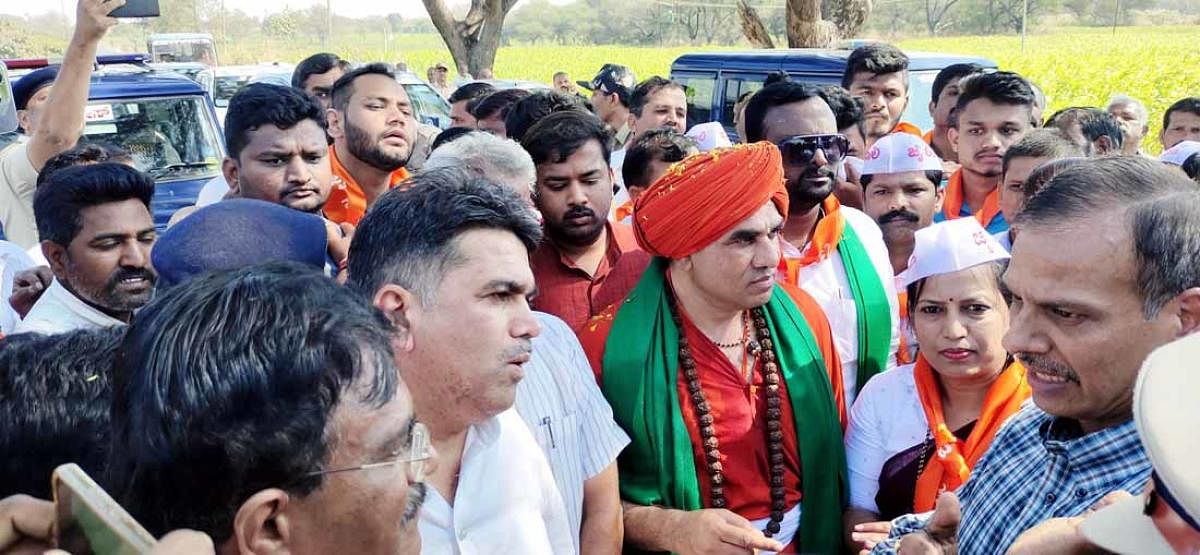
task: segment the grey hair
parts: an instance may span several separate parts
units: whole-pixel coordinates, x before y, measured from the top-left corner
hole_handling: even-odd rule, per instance
[[[509,139],[503,139],[488,133],[469,133],[444,145],[433,151],[423,167],[425,171],[449,168],[464,168],[479,176],[494,180],[507,179],[518,180],[529,185],[529,193],[533,192],[536,179],[536,170],[532,157],[516,142]]]
[[[1114,106],[1127,105],[1133,106],[1138,116],[1139,120],[1144,123],[1148,122],[1149,116],[1146,106],[1140,101],[1130,96],[1122,94],[1118,94],[1111,97],[1106,106],[1105,110],[1108,111]]]
[[[1148,320],[1155,317],[1164,306],[1185,290],[1200,286],[1200,186],[1159,162],[1135,156],[1118,156],[1085,160],[1053,177],[1040,191],[1030,197],[1014,224],[1023,229],[1037,228],[1060,230],[1092,225],[1086,218],[1111,218],[1114,211],[1120,211],[1130,231],[1136,264],[1136,286],[1143,303],[1143,317]]]

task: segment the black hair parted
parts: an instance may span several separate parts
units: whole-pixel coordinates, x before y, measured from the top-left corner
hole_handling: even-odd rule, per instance
[[[849,89],[856,74],[865,73],[880,75],[907,71],[909,64],[909,58],[898,48],[888,43],[873,43],[857,47],[848,57],[842,79],[842,87]]]
[[[34,201],[34,214],[40,238],[65,246],[69,245],[79,232],[82,224],[80,214],[85,208],[134,199],[149,208],[155,189],[155,181],[144,173],[125,164],[112,162],[103,162],[95,164],[69,167],[56,172],[36,190]]]
[[[772,108],[789,104],[806,101],[812,98],[820,98],[824,99],[819,88],[815,85],[787,80],[774,83],[761,89],[752,96],[745,109],[744,118],[747,137],[747,142],[755,142],[763,140],[766,135],[765,117],[768,110]]]
[[[284,130],[292,128],[304,120],[311,120],[323,130],[328,129],[324,110],[316,99],[298,89],[265,83],[255,83],[243,87],[230,100],[225,121],[224,135],[228,154],[235,159],[239,158],[241,152],[249,142],[249,133],[269,124]]]
[[[531,156],[535,164],[554,163],[561,163],[587,143],[594,140],[600,145],[605,163],[609,163],[612,150],[612,137],[598,117],[590,113],[573,110],[551,114],[537,123],[526,132],[520,144]]]
[[[352,66],[349,62],[332,53],[317,53],[306,58],[297,64],[292,74],[291,85],[297,89],[303,89],[305,83],[310,76],[324,74],[336,68],[340,69],[344,72],[350,71]]]
[[[641,117],[644,108],[649,101],[650,96],[665,88],[677,88],[678,90],[686,92],[683,85],[675,81],[655,75],[637,84],[630,94],[629,103],[630,112],[636,117]]]

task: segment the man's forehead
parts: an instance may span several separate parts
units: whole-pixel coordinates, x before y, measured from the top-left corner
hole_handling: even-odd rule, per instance
[[[905,172],[873,174],[871,178],[868,187],[902,187],[916,185],[934,186],[923,171],[909,171]]]
[[[153,222],[148,208],[137,199],[128,199],[122,201],[112,202],[86,207],[80,210],[81,234],[93,235],[114,234],[137,234],[149,228],[153,229]]]
[[[1038,301],[1078,298],[1083,305],[1088,299],[1099,303],[1103,296],[1133,291],[1135,267],[1132,242],[1122,216],[1115,210],[1105,214],[1056,225],[1025,225],[1014,245],[1008,271],[1004,280],[1016,294]],[[1070,256],[1064,255],[1064,245],[1070,245]]]
[[[406,91],[398,82],[384,75],[369,74],[360,76],[353,81],[353,97],[362,98],[384,98],[406,102],[408,98]]]
[[[814,97],[802,101],[790,103],[769,108],[764,115],[765,128],[769,137],[775,140],[794,135],[837,133],[836,120],[834,114],[825,101],[819,97]]]
[[[306,118],[290,128],[284,129],[279,127],[274,124],[268,123],[247,132],[248,140],[247,147],[257,150],[268,150],[291,149],[297,146],[305,147],[314,144],[318,144],[323,147],[327,145],[325,133],[317,123]]]
[[[1032,106],[1028,105],[1008,104],[999,104],[985,98],[976,98],[967,103],[961,111],[960,120],[966,123],[1029,123],[1029,117],[1032,111]]]
[[[907,83],[907,76],[905,71],[878,74],[863,71],[855,73],[852,79],[851,87],[870,87],[874,88],[898,85],[903,86]]]

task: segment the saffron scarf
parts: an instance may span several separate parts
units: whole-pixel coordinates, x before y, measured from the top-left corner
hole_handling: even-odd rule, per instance
[[[862,242],[840,212],[840,204],[833,194],[823,202],[823,216],[814,229],[807,248],[800,259],[781,259],[781,269],[785,270],[787,282],[799,286],[799,269],[826,259],[836,249],[844,265],[856,309],[858,336],[858,364],[856,378],[856,390],[860,392],[869,379],[886,369],[891,349],[892,325],[891,307],[879,276]]]
[[[927,419],[935,446],[934,453],[917,479],[914,495],[914,512],[933,511],[938,495],[944,491],[954,491],[967,480],[973,467],[987,450],[995,435],[1007,419],[1018,410],[1031,393],[1023,366],[1014,360],[995,379],[989,389],[980,415],[967,440],[960,442],[945,422],[940,391],[936,374],[923,354],[919,354],[913,371],[918,396]]]
[[[668,303],[667,260],[656,256],[615,316],[604,353],[601,389],[613,408],[614,418],[631,437],[631,444],[618,457],[621,497],[639,505],[656,505],[688,511],[703,508],[693,451],[677,391],[679,338],[682,332],[674,325]],[[804,317],[779,285],[764,310],[793,412],[793,421],[801,457],[803,505],[798,545],[806,552],[833,553],[841,549],[841,517],[846,501],[846,466],[838,413],[827,373],[815,340]]]
[[[943,214],[947,220],[957,219],[961,217],[961,212],[964,201],[963,181],[962,174],[963,170],[959,168],[951,176],[945,188],[943,207]],[[990,222],[1000,213],[998,188],[988,194],[982,207],[975,211],[974,216],[986,230]]]

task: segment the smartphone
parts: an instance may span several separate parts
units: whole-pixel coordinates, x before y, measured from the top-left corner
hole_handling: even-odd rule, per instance
[[[160,15],[159,0],[127,0],[127,3],[113,11],[109,15],[115,18],[133,18],[156,17]]]
[[[0,134],[15,132],[17,126],[16,111],[14,98],[12,93],[10,80],[8,79],[7,67],[3,62],[0,62]],[[4,141],[0,141],[1,146]]]
[[[154,537],[148,532],[77,465],[72,463],[57,467],[52,476],[52,484],[56,513],[56,547],[75,555],[137,555],[150,551],[156,543]]]

